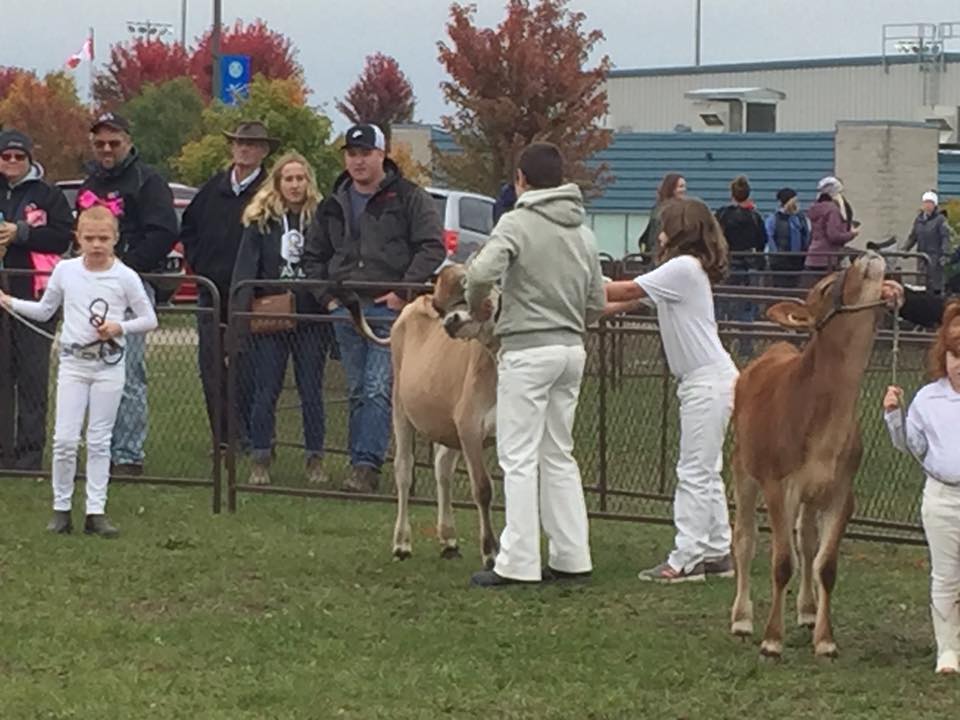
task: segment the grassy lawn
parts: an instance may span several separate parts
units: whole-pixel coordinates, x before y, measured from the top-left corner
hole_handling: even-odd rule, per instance
[[[740,643],[726,634],[732,581],[719,580],[700,587],[650,587],[634,579],[637,569],[663,556],[671,541],[670,530],[627,523],[594,522],[592,529],[596,574],[590,586],[469,590],[465,584],[478,559],[474,513],[458,513],[464,560],[442,561],[432,539],[433,510],[414,508],[415,558],[405,563],[391,563],[389,546],[394,512],[390,505],[244,496],[238,515],[211,516],[206,491],[115,485],[109,509],[124,535],[115,542],[43,534],[49,499],[48,485],[21,480],[0,482],[0,499],[6,511],[0,535],[0,716],[5,720],[90,717],[179,719],[350,718],[532,718],[605,720],[635,718],[941,718],[956,714],[960,682],[934,677],[924,552],[916,548],[845,542],[834,617],[841,656],[836,662],[814,660],[807,630],[790,629],[782,663],[761,662],[755,643]],[[760,546],[756,566],[757,616],[767,611],[766,546]]]

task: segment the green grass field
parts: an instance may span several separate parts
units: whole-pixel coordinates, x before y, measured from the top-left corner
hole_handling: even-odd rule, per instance
[[[590,586],[471,590],[465,585],[478,560],[474,512],[458,512],[464,560],[442,561],[433,539],[433,510],[414,509],[415,558],[400,564],[390,560],[391,505],[245,496],[238,515],[211,516],[206,491],[121,485],[111,489],[110,513],[124,534],[118,541],[44,534],[50,491],[45,484],[13,479],[0,484],[5,521],[0,529],[0,715],[7,720],[88,718],[215,719],[386,719],[475,718],[603,720],[642,718],[942,718],[956,713],[960,682],[934,676],[924,552],[912,547],[845,542],[833,618],[842,656],[834,662],[814,660],[807,631],[790,628],[783,662],[761,662],[755,643],[742,643],[726,634],[733,581],[719,579],[704,586],[658,587],[636,581],[636,570],[662,557],[671,542],[670,529],[604,520],[591,525],[596,574]],[[757,613],[767,611],[766,546],[762,544],[755,564]]]

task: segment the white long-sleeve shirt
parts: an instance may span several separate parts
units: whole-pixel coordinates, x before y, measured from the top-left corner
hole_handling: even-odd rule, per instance
[[[117,258],[107,270],[91,271],[84,267],[82,257],[60,261],[51,274],[47,288],[38,302],[13,298],[12,310],[30,320],[43,322],[49,320],[62,305],[64,310],[59,342],[66,347],[75,344],[82,346],[99,340],[97,328],[91,321],[92,314],[106,315],[105,321],[119,323],[124,335],[148,332],[157,327],[156,315],[139,276]],[[135,313],[135,318],[124,320],[124,313],[128,307]],[[123,345],[122,339],[117,338],[118,344]]]
[[[945,483],[960,485],[960,445],[957,441],[957,429],[960,425],[960,394],[954,390],[946,377],[921,387],[910,406],[906,416],[906,427],[904,428],[901,412],[897,410],[885,412],[885,419],[894,447],[903,452],[910,452],[922,459],[925,471]]]

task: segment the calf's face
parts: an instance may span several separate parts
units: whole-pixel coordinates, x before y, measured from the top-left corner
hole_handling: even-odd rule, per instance
[[[449,265],[441,271],[435,284],[432,305],[442,320],[445,332],[453,339],[477,339],[485,343],[492,339],[494,323],[492,319],[485,321],[476,320],[470,313],[465,298],[465,267],[461,265]]]
[[[812,331],[838,311],[846,312],[840,309],[876,303],[880,300],[886,263],[878,253],[868,252],[856,259],[846,272],[836,272],[821,279],[808,293],[805,301],[785,301],[772,306],[767,311],[767,318],[789,329]],[[869,312],[865,310],[856,312]]]

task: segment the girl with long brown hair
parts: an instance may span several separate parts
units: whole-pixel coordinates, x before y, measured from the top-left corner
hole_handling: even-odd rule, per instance
[[[960,424],[960,301],[953,301],[946,306],[942,323],[929,355],[930,382],[918,391],[905,415],[901,412],[903,389],[895,386],[888,387],[883,403],[886,423],[893,443],[900,451],[911,454],[922,463],[926,477],[921,510],[921,515],[931,560],[931,613],[937,645],[936,673],[949,674],[960,672],[960,534],[960,445],[956,441],[956,429]]]
[[[679,382],[681,440],[674,505],[675,546],[666,561],[640,573],[640,579],[665,583],[703,581],[707,575],[729,577],[734,574],[730,552],[731,534],[722,475],[723,444],[732,409],[737,369],[720,341],[714,311],[712,285],[727,276],[727,243],[713,214],[699,199],[672,200],[662,207],[657,268],[630,281],[607,283],[607,315],[637,307],[641,299],[648,298],[656,304],[660,333],[669,368]]]

